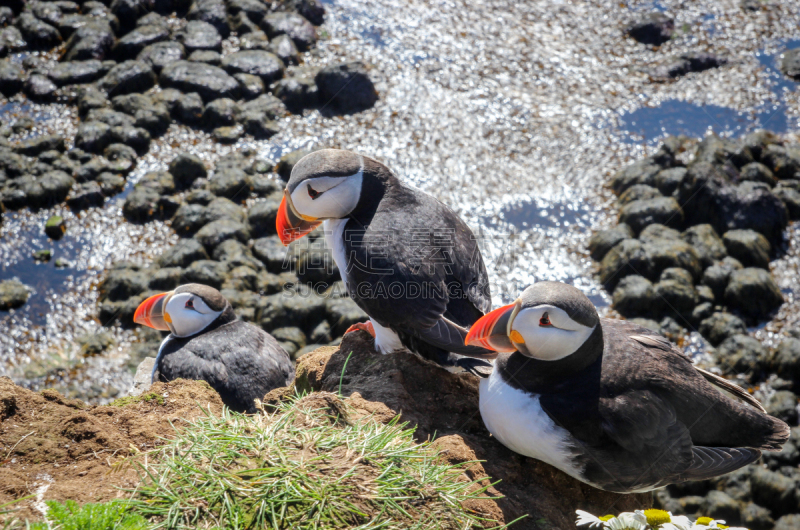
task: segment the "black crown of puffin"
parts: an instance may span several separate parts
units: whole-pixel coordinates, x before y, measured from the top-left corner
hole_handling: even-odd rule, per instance
[[[350,151],[333,149],[324,149],[307,154],[294,166],[277,214],[276,226],[281,242],[285,245],[308,234],[327,219],[341,219],[347,217],[357,205],[360,199],[364,167],[364,158],[356,153]]]
[[[595,308],[587,297],[577,288],[558,282],[543,281],[528,287],[515,302],[492,311],[481,318],[472,326],[465,340],[466,345],[477,346],[501,352],[518,352],[529,357],[547,361],[559,360],[576,351],[591,335],[600,322]]]
[[[170,331],[175,337],[188,337],[196,334],[204,330],[230,307],[228,302],[217,289],[201,284],[187,284],[178,287],[173,291],[153,295],[142,302],[138,307],[134,315],[134,323],[165,331]]]

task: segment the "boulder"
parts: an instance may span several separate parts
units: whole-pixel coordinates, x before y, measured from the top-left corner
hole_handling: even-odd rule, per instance
[[[21,91],[27,78],[27,74],[23,68],[18,64],[5,60],[0,60],[0,91],[7,99]]]
[[[257,23],[262,20],[268,11],[267,5],[258,0],[231,0],[227,3],[228,7],[228,11],[231,15],[235,16],[241,13],[245,15],[252,22]]]
[[[268,271],[277,274],[291,269],[293,265],[295,258],[281,242],[279,238],[276,236],[262,237],[255,240],[253,244],[253,255],[264,263]]]
[[[45,152],[54,150],[63,152],[65,149],[64,137],[58,134],[45,134],[23,140],[13,148],[16,152],[26,156],[35,157]]]
[[[214,221],[207,224],[196,233],[194,237],[204,245],[208,249],[213,249],[222,242],[229,239],[236,239],[242,242],[246,242],[249,238],[249,232],[244,224],[234,221],[226,219]]]
[[[633,238],[633,232],[628,225],[621,223],[612,228],[596,232],[590,239],[588,245],[591,257],[597,261],[601,261],[606,254],[618,243],[625,239]]]
[[[662,169],[659,165],[654,164],[652,160],[646,158],[638,161],[624,168],[613,176],[611,182],[611,189],[618,195],[620,195],[629,188],[635,185],[640,184],[651,186],[656,186],[656,177]]]
[[[766,319],[771,313],[779,308],[784,301],[782,293],[768,271],[758,268],[745,268],[732,273],[724,295],[725,302],[731,307],[735,308],[748,317],[758,320]]]
[[[195,93],[190,93],[184,95],[177,100],[173,113],[178,121],[188,124],[198,124],[202,119],[204,108],[203,101],[199,94]]]
[[[125,35],[117,41],[112,50],[114,54],[119,60],[123,60],[136,58],[146,47],[155,43],[167,40],[169,37],[169,31],[166,26],[152,25],[144,25],[136,28]]]
[[[736,334],[725,339],[718,347],[716,353],[717,361],[724,374],[746,374],[751,383],[758,380],[761,374],[761,368],[766,364],[767,352],[758,340],[743,334]]]
[[[109,7],[110,12],[119,19],[121,28],[125,30],[132,28],[136,25],[136,21],[153,9],[156,0],[112,0]]]
[[[186,61],[178,61],[164,67],[160,75],[160,83],[165,87],[175,88],[185,93],[196,93],[206,102],[221,98],[238,99],[239,85],[237,81],[220,68],[208,64]]]
[[[765,183],[772,187],[774,187],[778,182],[778,180],[770,169],[766,166],[758,162],[751,162],[742,167],[740,171],[740,176],[741,180],[745,180]]]
[[[16,24],[25,40],[31,49],[42,50],[48,50],[60,43],[62,39],[58,30],[52,26],[38,19],[32,14],[28,12],[23,12],[17,19]]]
[[[656,291],[652,283],[644,277],[637,275],[630,275],[622,279],[617,285],[613,294],[613,305],[616,310],[624,316],[629,317],[653,314],[658,314],[663,300],[657,296]]]
[[[288,0],[285,4],[303,16],[313,24],[318,26],[324,23],[325,8],[319,0]]]
[[[159,211],[158,202],[161,196],[158,190],[148,187],[136,187],[126,198],[122,208],[123,214],[128,221],[136,223],[142,223],[147,222],[159,216]]]
[[[248,175],[240,169],[228,168],[223,169],[215,171],[213,175],[209,180],[207,187],[214,195],[240,201],[244,199],[250,194]]]
[[[701,283],[711,289],[715,300],[722,301],[724,297],[724,293],[729,281],[731,275],[734,270],[739,270],[743,268],[739,261],[729,257],[717,262],[705,269],[702,276]]]
[[[703,224],[690,227],[681,234],[682,239],[694,248],[700,260],[701,264],[704,268],[711,266],[716,262],[725,258],[726,254],[726,246],[723,241],[717,234],[713,227],[709,224]]]
[[[647,200],[662,197],[661,192],[655,187],[644,184],[636,184],[625,190],[619,197],[617,204],[618,207],[622,207],[631,202],[638,200]]]
[[[687,169],[684,167],[675,167],[673,168],[663,169],[656,174],[654,178],[654,184],[661,193],[666,196],[672,196],[676,194],[687,174]]]
[[[628,511],[650,507],[652,494],[619,495],[601,491],[579,482],[539,461],[523,457],[507,449],[487,432],[480,419],[478,404],[478,379],[466,374],[452,374],[412,354],[402,352],[381,356],[374,352],[371,338],[364,333],[353,333],[344,337],[340,348],[324,347],[298,359],[296,389],[338,392],[340,383],[342,395],[348,396],[381,422],[388,422],[400,414],[400,422],[407,422],[416,429],[414,436],[421,441],[436,433],[436,450],[445,451],[442,456],[451,464],[471,462],[471,477],[491,476],[496,481],[496,497],[480,512],[491,513],[498,523],[509,523],[521,515],[535,514],[536,522],[529,516],[519,523],[520,528],[535,528],[546,524],[553,528],[574,528],[575,508],[585,509],[591,513],[604,513],[612,503],[617,511]]]
[[[260,22],[260,27],[271,39],[284,34],[289,36],[298,48],[303,51],[310,49],[316,43],[317,37],[316,31],[312,24],[300,14],[287,12],[268,13]]]
[[[247,74],[258,76],[267,85],[283,77],[284,69],[284,64],[277,56],[269,52],[261,50],[245,50],[232,53],[224,58],[221,64],[222,68],[232,75],[237,74]]]
[[[301,114],[304,109],[317,107],[319,104],[319,90],[313,77],[306,75],[298,75],[282,79],[273,85],[272,91],[274,95],[283,102],[286,107],[292,112]]]
[[[675,228],[680,228],[683,223],[684,214],[678,202],[673,197],[661,197],[645,200],[636,200],[627,204],[621,208],[619,216],[619,221],[630,226],[636,234],[640,233],[646,226],[655,223],[661,224]]]
[[[54,99],[57,88],[58,88],[47,76],[39,74],[33,73],[28,78],[25,83],[23,90],[31,101],[46,102],[51,101]]]
[[[265,92],[266,86],[259,76],[248,74],[240,73],[233,76],[239,83],[241,97],[246,100],[251,100],[259,96]]]
[[[166,41],[164,42],[157,42],[144,47],[137,56],[137,60],[149,64],[155,73],[160,74],[164,67],[181,60],[185,59],[186,55],[184,46],[180,43],[175,41]]]
[[[200,158],[195,155],[187,153],[180,153],[170,162],[169,171],[174,178],[177,186],[182,189],[189,188],[194,181],[199,178],[205,178],[207,175],[207,171],[203,162]]]
[[[194,262],[183,270],[181,277],[181,283],[198,283],[211,286],[217,289],[221,288],[227,272],[227,268],[224,264],[210,260],[200,260]]]
[[[198,50],[211,50],[220,51],[222,39],[217,29],[209,23],[202,21],[190,21],[186,26],[182,32],[178,34],[178,39],[183,45],[188,53]]]
[[[650,45],[659,46],[671,39],[674,31],[674,20],[663,13],[657,12],[652,12],[630,23],[625,31],[632,38],[641,43]]]
[[[772,359],[772,367],[776,374],[785,379],[790,380],[800,380],[800,339],[789,337],[784,339],[777,348]]]
[[[106,58],[115,42],[115,38],[114,33],[108,21],[100,19],[93,19],[93,20],[76,29],[69,38],[66,44],[66,48],[63,59],[66,61],[76,61],[93,59],[102,60]]]
[[[348,63],[327,65],[316,74],[315,79],[319,92],[320,101],[324,107],[336,113],[351,114],[371,108],[378,99],[378,95],[363,63],[357,61]]]
[[[224,0],[194,0],[186,16],[189,21],[200,21],[213,27],[222,37],[227,37],[230,32],[225,4]]]
[[[203,113],[203,121],[206,126],[212,128],[234,125],[241,110],[238,104],[233,100],[229,98],[219,98],[207,104]]]
[[[299,63],[299,51],[291,38],[287,35],[279,35],[270,41],[266,49],[278,57],[287,65],[295,65]]]
[[[770,260],[771,246],[768,240],[762,235],[752,230],[732,230],[723,234],[722,240],[727,251],[732,257],[736,259],[746,267],[757,267],[768,269]]]
[[[703,513],[708,517],[719,520],[723,520],[732,524],[736,521],[740,521],[740,510],[738,502],[725,492],[721,491],[711,490],[707,495],[703,504]]]
[[[101,61],[92,59],[83,61],[70,61],[57,63],[47,74],[50,79],[59,87],[68,85],[92,83],[105,75],[107,71]]]
[[[746,334],[747,329],[745,323],[739,318],[729,313],[717,312],[703,320],[700,324],[699,331],[713,346],[717,346],[733,335],[742,334]]]
[[[181,239],[172,247],[164,251],[156,260],[159,267],[166,268],[186,268],[196,261],[204,260],[208,260],[209,256],[202,244],[196,240],[191,239]]]
[[[28,300],[29,294],[27,287],[16,279],[0,281],[0,310],[6,311],[10,309],[15,309],[25,304]]]
[[[780,66],[781,71],[787,76],[794,79],[800,80],[800,48],[794,48],[784,51]]]
[[[188,58],[189,61],[200,62],[215,66],[220,66],[222,59],[222,55],[218,52],[214,50],[194,50]]]
[[[782,420],[790,425],[797,425],[798,413],[797,408],[798,404],[798,400],[796,395],[790,391],[786,390],[779,390],[770,396],[766,401],[764,405],[769,414]]]
[[[655,67],[651,75],[657,80],[667,80],[677,78],[692,72],[700,72],[725,65],[729,61],[710,52],[689,52],[679,55],[670,57],[666,59],[660,64]]]
[[[156,77],[152,69],[148,63],[136,60],[129,60],[120,63],[109,71],[98,83],[99,87],[107,92],[110,97],[118,95],[147,91],[155,85]]]
[[[73,188],[66,200],[67,205],[74,210],[81,210],[93,207],[100,207],[104,204],[105,196],[99,183],[94,181],[90,181],[79,184]]]

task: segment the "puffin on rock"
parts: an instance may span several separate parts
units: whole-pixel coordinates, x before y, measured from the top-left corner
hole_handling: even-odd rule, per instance
[[[229,302],[214,288],[199,284],[185,284],[172,291],[149,297],[139,305],[134,316],[134,322],[156,329],[172,332],[160,345],[151,380],[165,382],[180,378],[205,381],[219,393],[224,404],[234,411],[255,413],[255,398],[262,399],[270,390],[291,384],[295,375],[294,364],[287,353],[272,336],[261,329],[237,318]]]
[[[791,433],[786,423],[767,415],[761,404],[741,388],[720,377],[693,366],[692,361],[665,338],[648,329],[624,321],[600,319],[589,299],[577,288],[558,282],[539,282],[526,289],[514,303],[491,312],[473,325],[465,342],[501,352],[490,377],[480,382],[480,411],[487,429],[502,443],[515,452],[544,461],[579,480],[601,489],[621,493],[644,492],[674,483],[706,479],[725,474],[758,460],[762,451],[779,451]],[[716,386],[745,401],[734,401],[717,390]]]
[[[491,366],[480,358],[494,358],[495,352],[481,347],[464,346],[467,328],[491,308],[488,276],[474,235],[465,223],[449,208],[428,194],[404,185],[386,166],[375,160],[347,150],[323,149],[306,155],[294,166],[278,212],[276,224],[279,237],[285,245],[307,234],[324,222],[326,242],[338,267],[349,295],[370,317],[369,322],[352,326],[347,332],[360,328],[374,336],[377,351],[387,353],[405,348],[452,370],[484,371]]]

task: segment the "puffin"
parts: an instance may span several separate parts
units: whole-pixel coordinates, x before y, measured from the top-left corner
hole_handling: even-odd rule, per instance
[[[144,300],[135,311],[133,322],[170,333],[160,345],[152,373],[152,382],[167,382],[179,378],[205,381],[219,393],[224,404],[234,411],[252,413],[256,412],[255,399],[262,399],[270,390],[291,384],[295,376],[294,363],[276,339],[262,329],[238,319],[226,298],[215,288],[200,284],[185,284],[172,291],[154,295]]]
[[[578,288],[559,282],[538,282],[524,290],[517,300],[482,317],[471,328],[465,342],[497,351],[493,373],[479,383],[479,407],[483,422],[492,435],[512,451],[547,463],[581,481],[599,489],[620,493],[644,492],[675,483],[707,479],[728,473],[756,461],[763,451],[779,451],[790,435],[789,425],[768,415],[760,403],[741,388],[716,375],[698,368],[671,342],[655,332],[629,322],[599,318],[595,307]],[[721,389],[741,400],[732,399],[717,389]]]
[[[492,367],[486,360],[494,358],[496,353],[485,348],[464,345],[468,328],[491,308],[491,296],[487,272],[474,234],[462,219],[447,206],[430,195],[406,185],[385,165],[369,157],[348,150],[322,149],[306,155],[292,169],[276,219],[277,232],[284,246],[302,237],[324,223],[325,241],[340,272],[348,294],[369,317],[369,321],[351,326],[346,333],[361,329],[372,335],[377,352],[386,354],[399,350],[409,350],[454,372],[467,371],[477,375],[486,374]]]

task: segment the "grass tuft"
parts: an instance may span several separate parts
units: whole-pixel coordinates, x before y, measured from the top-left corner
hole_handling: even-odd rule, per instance
[[[122,501],[99,504],[87,504],[79,507],[75,501],[67,500],[64,504],[54,501],[45,501],[48,508],[46,522],[29,523],[28,528],[34,530],[145,530],[151,527],[144,517],[131,513],[128,504]]]
[[[155,401],[159,405],[163,405],[165,401],[164,397],[154,392],[150,392],[136,396],[128,396],[120,398],[110,403],[109,406],[122,407],[134,403]]]
[[[176,431],[175,438],[148,454],[147,464],[142,465],[143,479],[131,504],[133,511],[156,523],[155,528],[298,529],[462,529],[487,526],[482,518],[463,509],[462,502],[481,496],[487,488],[463,479],[461,466],[443,465],[428,444],[418,444],[412,439],[413,430],[395,420],[386,426],[370,417],[351,421],[341,417],[347,406],[335,394],[322,393],[278,403],[274,412],[249,416],[225,411],[218,417],[210,414]]]

